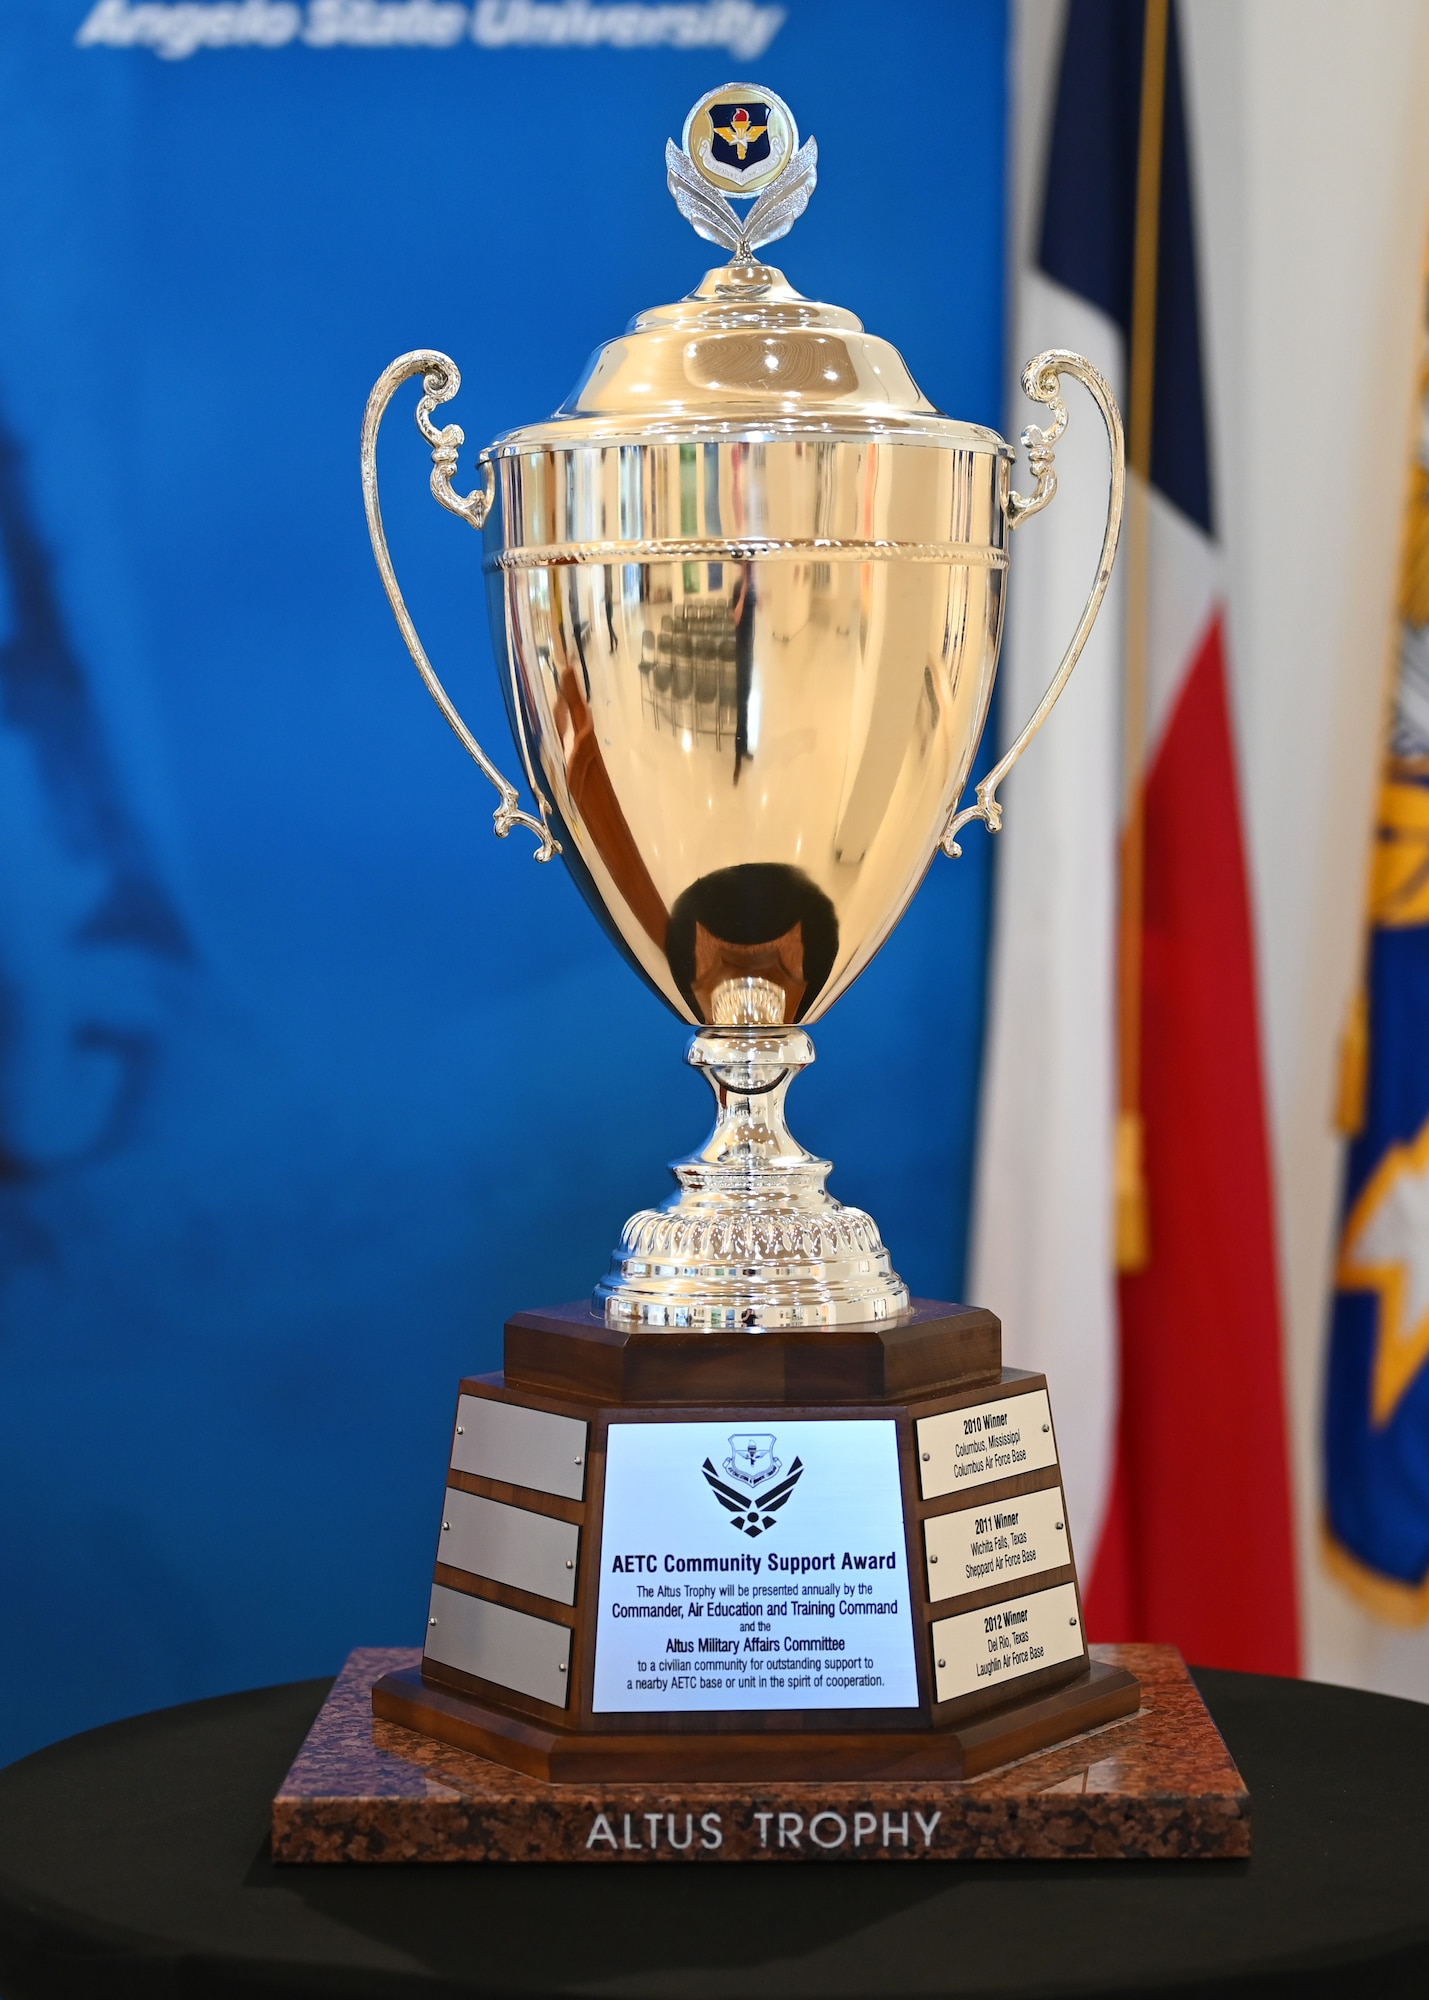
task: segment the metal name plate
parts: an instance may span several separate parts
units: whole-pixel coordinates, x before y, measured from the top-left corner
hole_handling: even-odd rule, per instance
[[[436,1557],[445,1564],[567,1604],[574,1603],[579,1535],[578,1526],[450,1487],[445,1494],[442,1533]]]
[[[934,1655],[936,1700],[944,1701],[1063,1662],[1083,1653],[1083,1637],[1074,1584],[1066,1583],[1040,1592],[935,1622],[931,1629]]]
[[[932,1518],[924,1523],[929,1600],[937,1602],[1006,1581],[1015,1573],[1029,1574],[1066,1565],[1071,1561],[1061,1486],[1011,1499]]]
[[[583,1499],[588,1428],[585,1422],[518,1405],[469,1396],[460,1396],[451,1462],[452,1469],[576,1500]]]
[[[425,1652],[429,1659],[563,1708],[567,1705],[571,1638],[569,1628],[435,1584],[431,1594]]]
[[[916,1427],[922,1498],[926,1499],[1056,1465],[1057,1455],[1047,1391],[1013,1395],[919,1420]]]
[[[883,1709],[915,1706],[918,1694],[896,1427],[892,1418],[789,1421],[781,1413],[751,1414],[721,1422],[612,1423],[608,1430],[593,1703],[596,1712],[764,1711],[786,1709]]]

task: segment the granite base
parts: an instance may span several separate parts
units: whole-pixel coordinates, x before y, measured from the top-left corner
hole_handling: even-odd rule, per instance
[[[272,1855],[281,1863],[795,1861],[799,1860],[1242,1859],[1250,1853],[1250,1796],[1177,1651],[1169,1646],[1093,1646],[1093,1658],[1131,1670],[1142,1684],[1140,1712],[980,1777],[962,1781],[775,1782],[575,1785],[545,1782],[371,1715],[371,1687],[382,1675],[419,1665],[416,1649],[359,1649],[351,1654],[272,1805]]]

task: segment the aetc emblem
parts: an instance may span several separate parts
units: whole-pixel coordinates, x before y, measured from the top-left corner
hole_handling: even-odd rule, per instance
[[[783,1464],[775,1454],[776,1437],[771,1433],[733,1434],[729,1437],[730,1455],[723,1462],[723,1471],[745,1491],[722,1481],[708,1456],[702,1466],[703,1474],[719,1504],[728,1511],[733,1527],[754,1539],[775,1524],[775,1517],[789,1499],[803,1472],[802,1460],[796,1455],[786,1477],[778,1479]]]
[[[798,134],[794,119],[784,101],[759,85],[730,84],[706,95],[693,108],[681,134],[684,149],[699,175],[720,192],[737,196],[757,194],[774,181],[798,148]]]

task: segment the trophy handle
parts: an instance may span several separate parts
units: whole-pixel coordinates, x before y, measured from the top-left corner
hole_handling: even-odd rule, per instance
[[[501,799],[493,815],[496,836],[503,838],[517,825],[528,829],[540,841],[535,858],[543,863],[562,851],[547,823],[549,804],[533,784],[540,820],[519,808],[517,791],[487,755],[446,692],[426,654],[398,584],[383,525],[378,491],[377,442],[382,418],[395,391],[415,375],[422,374],[424,393],[415,410],[418,427],[432,449],[431,491],[439,503],[480,530],[494,499],[495,481],[491,463],[485,464],[485,486],[462,497],[450,482],[465,435],[454,423],[438,431],[429,420],[434,406],[453,397],[460,388],[460,374],[453,360],[438,351],[416,350],[399,357],[384,372],[370,393],[363,420],[361,440],[362,483],[367,522],[378,569],[401,633],[419,673],[448,724]]]
[[[1107,431],[1110,459],[1110,478],[1107,517],[1096,576],[1075,631],[1046,692],[1018,737],[975,789],[977,803],[952,815],[939,844],[950,857],[961,855],[956,833],[971,820],[982,819],[993,834],[1001,828],[1003,807],[994,794],[1001,783],[1041,727],[1066,684],[1088,638],[1106,592],[1119,539],[1125,499],[1125,449],[1122,419],[1108,383],[1086,359],[1067,350],[1048,350],[1027,363],[1021,382],[1028,397],[1050,406],[1052,421],[1046,430],[1030,425],[1021,435],[1037,483],[1029,498],[1009,491],[1007,502],[1008,524],[1015,529],[1049,503],[1058,488],[1053,451],[1066,426],[1067,412],[1060,399],[1060,375],[1065,372],[1080,380],[1096,402]]]

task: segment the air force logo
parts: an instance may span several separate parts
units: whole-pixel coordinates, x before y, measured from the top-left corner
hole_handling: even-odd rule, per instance
[[[754,1539],[773,1526],[777,1514],[787,1502],[803,1473],[802,1459],[795,1457],[786,1477],[778,1478],[784,1467],[774,1451],[776,1439],[773,1433],[734,1434],[729,1438],[730,1456],[723,1461],[723,1471],[737,1486],[722,1480],[708,1456],[702,1466],[703,1475],[720,1505],[730,1514],[730,1525]]]
[[[756,192],[770,181],[772,170],[782,166],[787,150],[786,138],[770,104],[753,100],[745,102],[717,102],[707,107],[711,131],[701,150],[704,163],[731,192]]]
[[[700,178],[726,196],[751,199],[773,183],[798,149],[798,131],[789,108],[778,95],[760,86],[732,82],[704,95],[685,122],[682,144],[689,161]]]
[[[752,1489],[772,1478],[782,1469],[781,1461],[774,1455],[775,1435],[766,1433],[737,1434],[730,1437],[731,1454],[724,1462],[723,1471]]]
[[[743,170],[757,165],[771,156],[768,104],[759,102],[747,104],[715,103],[709,107],[712,126],[711,149],[714,159],[727,169],[732,168]]]

